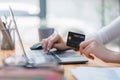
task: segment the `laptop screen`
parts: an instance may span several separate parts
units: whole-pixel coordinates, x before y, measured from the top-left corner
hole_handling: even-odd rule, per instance
[[[10,5],[9,8],[10,15],[14,24],[18,38],[20,42],[20,45],[23,51],[25,57],[27,57],[25,51],[22,41],[18,28],[16,22],[13,11]]]

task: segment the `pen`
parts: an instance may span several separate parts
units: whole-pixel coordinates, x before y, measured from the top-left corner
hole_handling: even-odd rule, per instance
[[[3,46],[6,46],[5,44],[7,44],[4,42],[8,42],[7,46],[8,45],[11,46],[8,48],[12,49],[13,48],[12,39],[11,40],[10,35],[6,28],[7,27],[3,25],[5,25],[2,21],[0,17],[0,29],[4,31],[2,31],[3,37]],[[3,48],[4,48],[5,47],[3,47]]]
[[[4,15],[5,19],[5,24],[7,24],[7,19],[8,19],[6,15]]]
[[[8,25],[8,28],[9,30],[12,22],[11,18],[10,21]]]

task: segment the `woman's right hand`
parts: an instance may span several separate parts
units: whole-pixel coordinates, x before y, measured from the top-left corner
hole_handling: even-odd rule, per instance
[[[51,48],[55,48],[61,50],[67,49],[68,47],[67,48],[66,44],[58,33],[55,32],[47,38],[42,40],[42,46],[44,51],[48,52]]]

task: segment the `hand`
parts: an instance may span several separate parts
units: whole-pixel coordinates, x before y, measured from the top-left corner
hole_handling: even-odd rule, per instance
[[[90,40],[81,42],[80,47],[80,52],[86,56],[87,57],[91,59],[95,59],[94,58],[91,54],[93,54],[97,57],[101,59],[106,62],[113,62],[114,59],[115,61],[115,56],[113,51],[111,51],[104,47],[104,45],[96,40],[97,39],[92,39]]]
[[[48,52],[51,48],[55,48],[61,50],[67,49],[67,48],[66,44],[58,33],[54,32],[52,35],[47,38],[42,40],[42,46],[45,52],[46,50]]]

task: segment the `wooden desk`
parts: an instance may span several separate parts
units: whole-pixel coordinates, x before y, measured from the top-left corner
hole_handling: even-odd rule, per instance
[[[96,58],[95,58],[94,62],[93,60],[89,60],[89,62],[85,64],[71,64],[67,65],[69,64],[65,65],[64,66],[64,75],[67,80],[74,80],[76,79],[72,76],[71,72],[71,69],[73,69],[80,66],[93,66],[102,67],[115,66],[120,66],[120,64],[107,63],[103,62],[100,60]],[[14,51],[0,51],[0,66],[2,66],[2,59],[3,59],[9,56],[14,55]],[[59,76],[54,73],[51,73],[53,77],[53,74],[57,76]],[[30,72],[26,72],[26,74],[28,73]],[[24,69],[22,72],[25,71]],[[0,73],[1,75],[1,71]],[[44,71],[43,70],[43,72],[44,72]],[[7,72],[6,71],[6,73],[7,73]]]
[[[3,64],[3,59],[7,58],[7,57],[15,55],[15,51],[13,50],[1,50],[0,53],[0,80],[1,80],[2,77],[2,80],[62,80],[64,75],[62,74],[64,74],[63,70],[63,66],[59,66],[56,68],[35,68],[31,69],[33,68],[28,69],[30,68],[16,67],[5,67]]]

